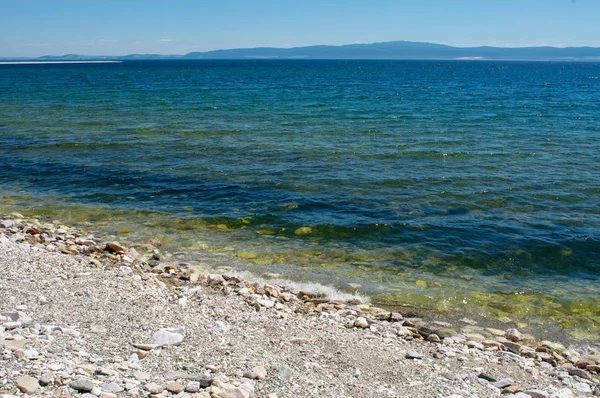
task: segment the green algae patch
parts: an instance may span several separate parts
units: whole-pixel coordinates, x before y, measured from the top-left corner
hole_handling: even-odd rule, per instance
[[[248,260],[253,260],[258,258],[258,254],[257,253],[242,251],[236,253],[236,256],[243,259]]]
[[[313,229],[310,227],[305,226],[297,228],[294,232],[294,234],[300,236],[309,235],[313,233]]]

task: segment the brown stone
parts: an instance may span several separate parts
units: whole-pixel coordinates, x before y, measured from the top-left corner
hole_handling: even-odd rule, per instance
[[[35,392],[40,386],[38,380],[30,376],[25,375],[16,379],[14,383],[23,393],[30,394]]]
[[[105,248],[105,250],[110,251],[108,252],[119,254],[123,254],[127,252],[127,250],[128,249],[116,242],[107,242]]]
[[[510,385],[512,386],[505,387],[502,391],[503,394],[515,394],[523,391],[523,388],[519,386],[515,385]]]
[[[589,364],[591,365],[587,365],[586,368],[589,371],[595,373],[600,373],[600,365],[599,365]]]
[[[171,382],[166,386],[166,390],[172,393],[177,394],[183,391],[184,391],[185,387],[180,383],[176,382]]]

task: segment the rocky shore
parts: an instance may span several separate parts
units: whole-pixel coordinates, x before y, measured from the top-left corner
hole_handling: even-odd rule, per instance
[[[335,301],[311,292],[291,291],[284,286],[244,280],[234,275],[199,272],[192,264],[164,260],[156,241],[126,246],[116,242],[104,242],[70,227],[24,219],[15,213],[0,220],[0,397],[25,396],[69,397],[212,397],[216,398],[285,397],[553,397],[558,398],[600,396],[600,353],[592,349],[576,350],[551,341],[543,341],[515,329],[499,330],[481,327],[467,318],[458,325],[436,322],[427,323],[411,314],[392,313],[355,300]]]

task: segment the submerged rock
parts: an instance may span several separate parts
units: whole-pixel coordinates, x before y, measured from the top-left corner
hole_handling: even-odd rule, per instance
[[[294,231],[295,234],[300,236],[305,235],[309,235],[313,233],[313,229],[310,227],[304,226],[299,228]]]

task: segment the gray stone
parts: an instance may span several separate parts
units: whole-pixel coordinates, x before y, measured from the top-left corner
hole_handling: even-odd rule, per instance
[[[51,377],[51,374],[47,374],[49,375],[42,375],[39,380],[39,384],[42,386],[46,386],[52,384],[53,380]]]
[[[293,374],[292,370],[289,366],[285,365],[281,365],[278,369],[278,378],[282,381],[289,382],[292,378]]]
[[[186,386],[185,389],[186,392],[192,393],[196,393],[200,391],[200,383],[196,381],[189,381]]]
[[[124,391],[123,387],[117,384],[113,383],[101,383],[99,386],[102,391],[112,393],[118,393]]]
[[[133,373],[133,377],[137,380],[141,382],[145,382],[151,379],[151,374],[147,372],[137,371]]]
[[[588,380],[592,379],[591,375],[587,372],[585,370],[574,367],[569,367],[571,368],[567,368],[567,372],[571,375],[577,376],[584,379]]]
[[[40,386],[37,379],[30,376],[25,375],[16,379],[14,383],[23,393],[30,394],[35,392]]]
[[[424,355],[418,352],[414,351],[410,351],[406,353],[405,357],[408,359],[423,359],[424,357]]]
[[[133,270],[128,266],[121,266],[118,270],[117,274],[122,277],[124,277],[129,276],[133,274]]]
[[[183,327],[179,327],[177,328],[173,327],[171,328],[165,328],[161,329],[154,333],[150,340],[150,344],[155,344],[159,346],[175,346],[179,345],[183,342],[185,333]]]
[[[250,395],[251,396],[253,396],[255,392],[254,384],[253,386],[250,382],[245,382],[240,385],[240,389],[246,390]]]
[[[90,392],[95,386],[95,385],[92,381],[85,379],[80,378],[72,381],[69,385],[72,388],[78,391],[83,392]]]
[[[511,386],[513,383],[513,381],[511,379],[505,378],[492,383],[490,384],[495,387],[501,389]]]
[[[575,398],[575,396],[571,390],[567,388],[564,388],[560,390],[551,395],[551,398]]]
[[[549,398],[550,396],[549,394],[542,390],[538,390],[537,389],[533,390],[527,390],[523,392],[528,395],[532,398]]]
[[[152,394],[160,394],[163,390],[164,392],[164,387],[159,384],[153,382],[149,382],[151,383],[148,383],[144,386],[146,391],[150,392]]]
[[[587,383],[579,382],[578,382],[573,384],[573,388],[578,391],[584,393],[591,393],[592,391],[591,387]]]

